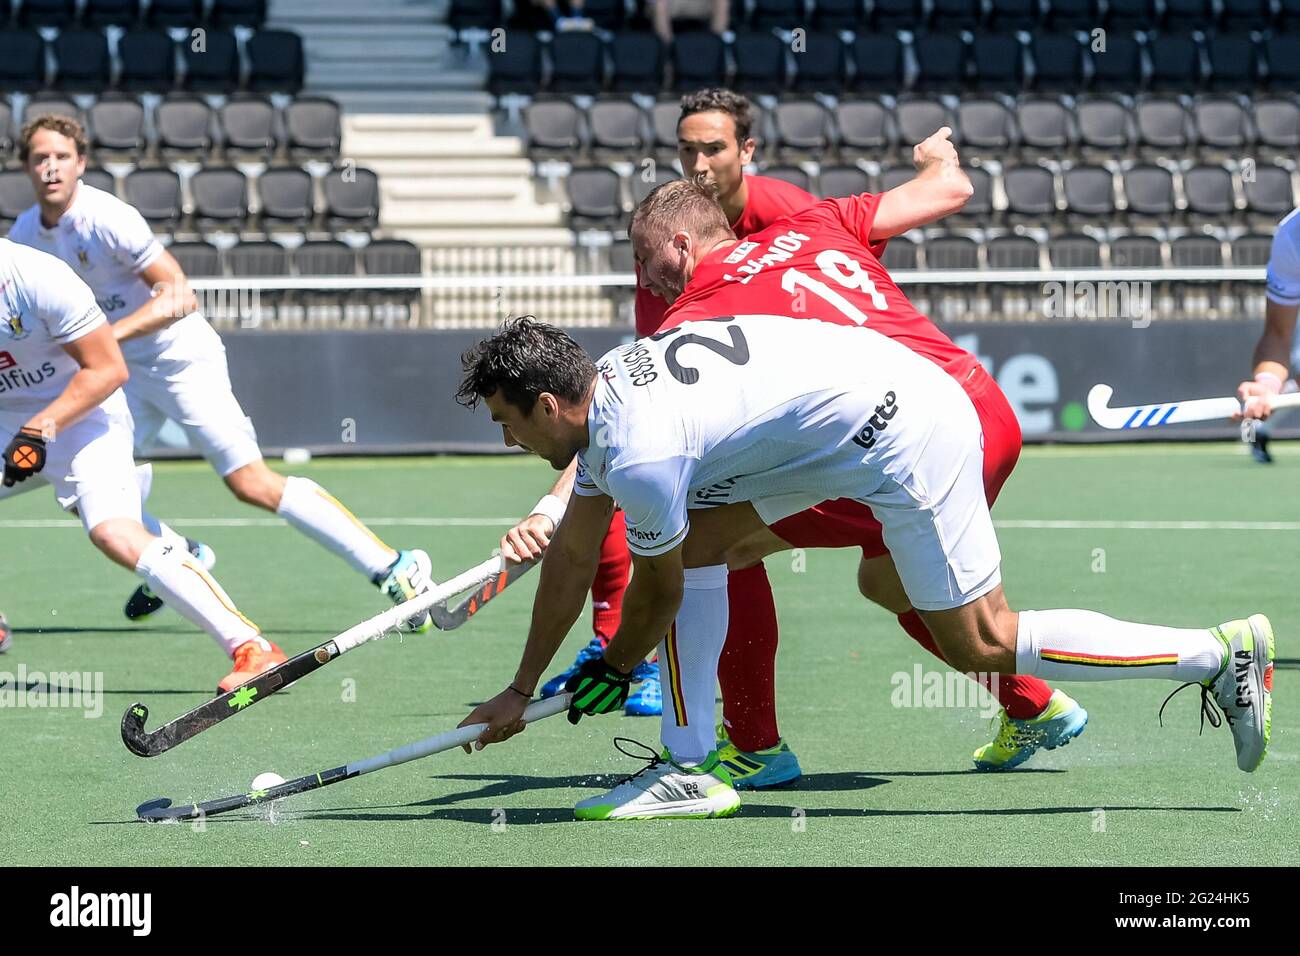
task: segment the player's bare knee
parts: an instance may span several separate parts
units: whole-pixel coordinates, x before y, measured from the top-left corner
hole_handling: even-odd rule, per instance
[[[882,569],[877,562],[863,560],[858,567],[858,587],[860,592],[867,600],[884,608],[896,615],[901,615],[911,610],[912,605],[896,573],[881,573]],[[891,564],[887,570],[893,571]]]
[[[225,477],[225,482],[237,499],[244,503],[270,511],[274,511],[278,508],[283,491],[284,479],[272,472],[261,461],[238,469]]]
[[[109,519],[98,524],[89,530],[89,538],[96,548],[116,563],[128,568],[134,569],[144,548],[152,537],[142,526],[127,519]]]

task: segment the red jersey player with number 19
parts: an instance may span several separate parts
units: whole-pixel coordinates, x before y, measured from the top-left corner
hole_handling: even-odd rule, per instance
[[[656,190],[639,208],[632,224],[633,243],[646,281],[671,303],[663,329],[686,322],[771,309],[836,323],[873,328],[942,367],[971,396],[983,429],[985,494],[991,505],[1014,466],[1020,450],[1020,429],[1009,403],[973,355],[957,347],[907,301],[868,246],[883,235],[876,219],[883,197],[869,194],[819,203],[743,240],[693,244],[681,229],[698,190],[690,183],[679,183]],[[730,568],[751,566],[765,555],[791,547],[861,547],[859,586],[865,597],[893,611],[908,634],[941,659],[931,634],[906,598],[876,516],[859,501],[821,502],[768,528],[759,526],[744,547],[728,555]],[[974,755],[980,769],[1002,769],[1025,762],[1040,746],[1056,747],[1081,733],[1088,715],[1073,700],[1033,676],[1000,676],[995,692],[1004,708],[999,736]],[[774,702],[770,696],[732,692],[723,684],[724,711],[732,728],[733,749],[720,742],[719,755],[740,764],[733,773],[775,758],[781,742],[775,731]],[[771,653],[745,652],[749,667],[774,671],[774,646]],[[955,165],[957,155],[943,136],[937,136],[933,149]],[[749,687],[771,686],[771,676],[749,679]],[[773,709],[769,727],[761,723],[766,708]],[[757,735],[737,740],[739,729]],[[683,257],[681,245],[694,247]]]

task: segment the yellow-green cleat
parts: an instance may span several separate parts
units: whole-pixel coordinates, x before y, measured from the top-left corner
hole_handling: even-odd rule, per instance
[[[717,752],[712,752],[698,765],[686,766],[672,762],[666,749],[662,754],[655,755],[644,769],[625,780],[608,793],[579,802],[575,807],[575,818],[581,820],[605,820],[682,818],[699,819],[731,816],[740,808],[740,799],[725,768],[719,763]]]
[[[987,771],[997,771],[1011,769],[1024,763],[1040,749],[1053,749],[1064,745],[1082,733],[1088,721],[1087,711],[1060,689],[1054,690],[1045,710],[1035,718],[1021,719],[1011,718],[1004,709],[999,714],[1000,726],[994,740],[976,750],[973,756],[976,769]]]
[[[729,738],[724,724],[720,723],[716,726],[718,758],[729,774],[736,790],[774,788],[793,784],[801,778],[802,772],[796,756],[783,739],[773,747],[753,752],[741,751]]]

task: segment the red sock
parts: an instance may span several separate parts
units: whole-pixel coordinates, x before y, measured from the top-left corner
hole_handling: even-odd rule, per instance
[[[997,697],[1009,716],[1018,719],[1027,719],[1040,715],[1047,706],[1052,693],[1051,687],[1036,677],[1021,675],[999,675]],[[898,616],[899,623],[915,641],[939,659],[945,660],[924,622],[914,609],[904,614]]]
[[[624,515],[621,509],[616,509],[601,548],[600,562],[591,589],[593,608],[593,632],[606,644],[617,631],[620,623],[623,597],[629,578],[631,558],[626,541],[626,529]]]
[[[775,746],[780,739],[776,715],[775,686],[775,662],[778,640],[776,609],[765,567],[761,563],[751,568],[730,572],[728,577],[729,623],[728,632],[718,669],[718,677],[722,692],[724,717],[730,739],[739,750],[751,752]]]

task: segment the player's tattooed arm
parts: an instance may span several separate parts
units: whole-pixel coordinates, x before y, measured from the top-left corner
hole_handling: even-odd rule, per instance
[[[881,195],[868,238],[869,242],[878,242],[937,221],[960,210],[973,194],[973,184],[961,168],[959,157],[950,139],[953,130],[943,127],[914,148],[913,160],[918,172],[913,179]]]
[[[540,557],[549,545],[569,502],[576,473],[577,461],[576,457],[562,473],[550,491],[538,503],[530,514],[520,521],[503,536],[500,543],[501,554],[509,561],[520,562]]]
[[[152,288],[153,297],[137,310],[114,323],[113,330],[119,342],[134,339],[155,333],[198,309],[198,301],[180,264],[165,251],[139,273],[139,278]]]
[[[58,431],[74,423],[95,407],[103,402],[117,389],[127,381],[128,372],[120,350],[108,325],[102,323],[98,328],[61,347],[78,362],[80,368],[57,398],[28,421],[24,427],[33,429],[48,437],[54,437]]]

